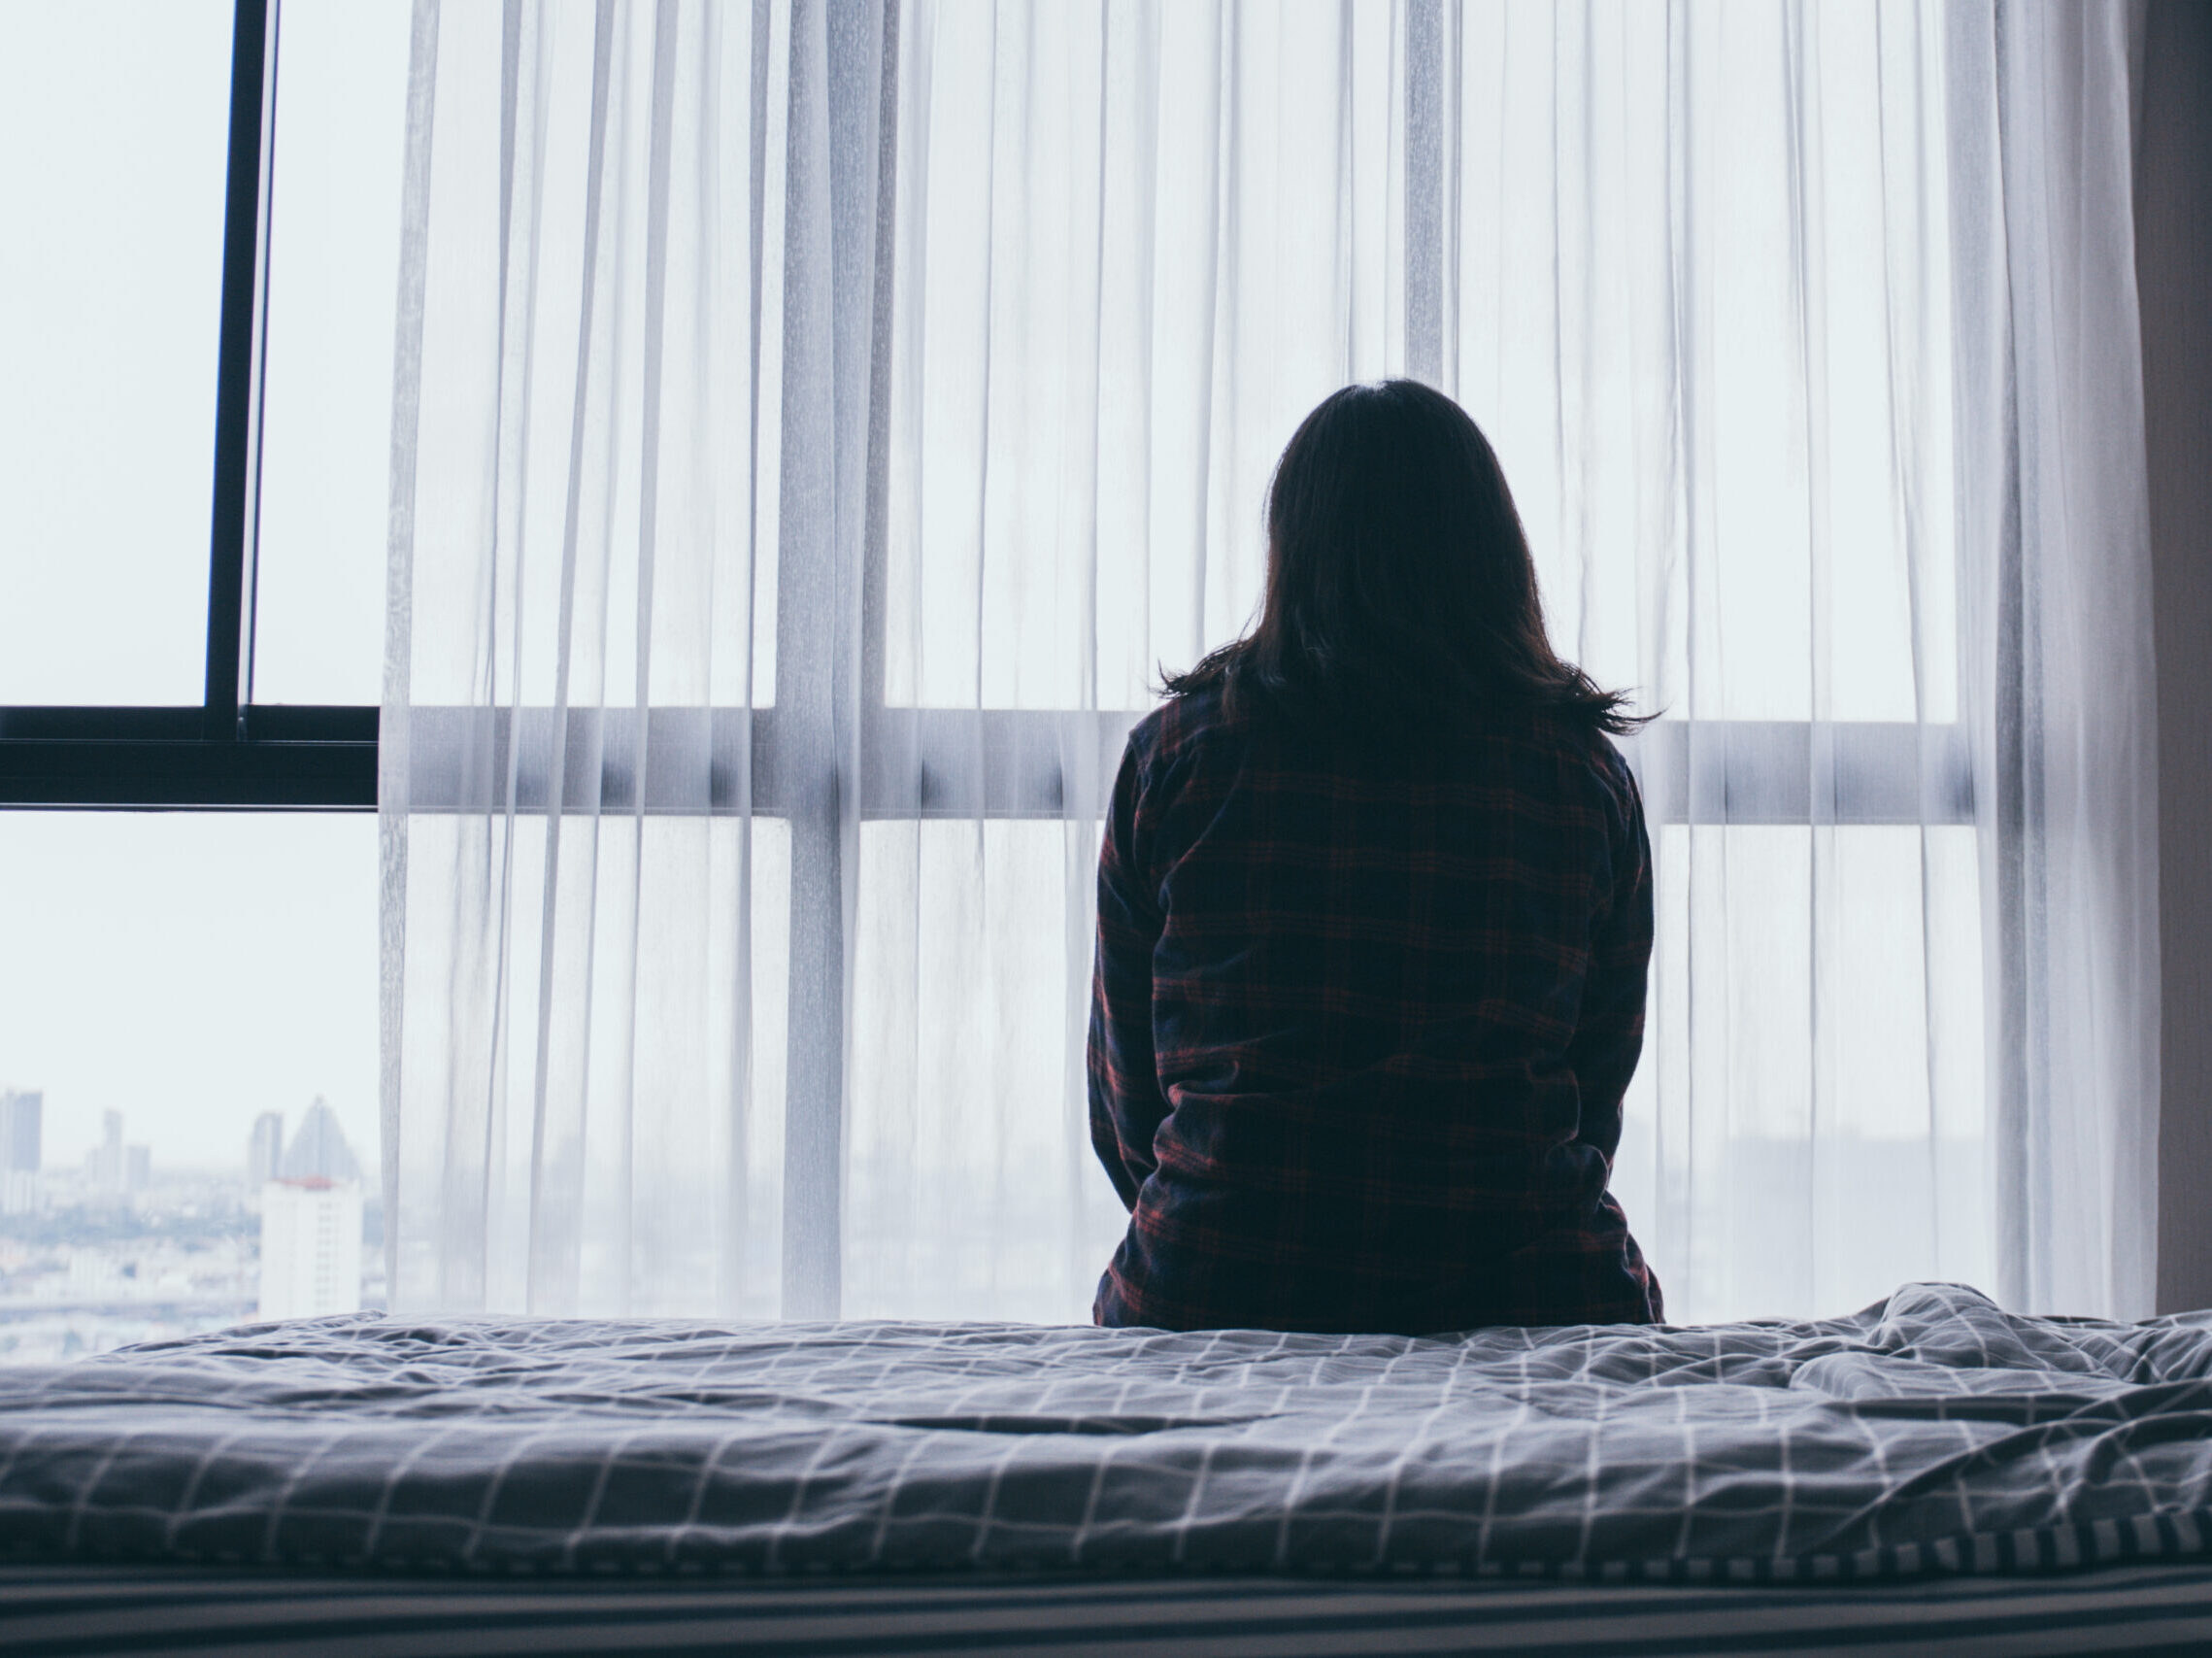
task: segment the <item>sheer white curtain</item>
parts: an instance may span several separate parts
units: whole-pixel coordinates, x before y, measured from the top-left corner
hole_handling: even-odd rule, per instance
[[[1996,1164],[1998,1285],[2007,1300],[2037,1309],[2146,1316],[2154,1304],[2160,1032],[2156,742],[2145,441],[2131,199],[2131,105],[2141,82],[2142,8],[2118,2],[2051,8],[2023,2],[1950,14],[1953,134],[1962,543],[1969,551],[1963,591],[1990,988],[1991,1137]]]
[[[397,1306],[1077,1320],[1123,1217],[1085,1141],[1081,1075],[1098,810],[1120,741],[1157,679],[1241,628],[1258,592],[1266,468],[1303,411],[1345,381],[1413,372],[1453,390],[1492,435],[1521,500],[1560,647],[1663,717],[1634,744],[1661,870],[1651,1024],[1615,1182],[1682,1318],[1839,1309],[1916,1276],[1966,1277],[2039,1308],[2146,1309],[2156,1048],[2146,570],[2127,173],[2129,12],[2094,6],[1020,3],[967,0],[458,6],[417,0],[393,481],[391,620],[385,713],[386,1215]]]

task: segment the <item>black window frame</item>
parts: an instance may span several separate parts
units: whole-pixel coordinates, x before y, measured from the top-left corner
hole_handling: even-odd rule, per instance
[[[377,805],[378,706],[255,704],[251,692],[255,563],[278,35],[278,0],[235,0],[233,26],[213,476],[204,695],[200,706],[0,706],[0,809],[374,811]]]

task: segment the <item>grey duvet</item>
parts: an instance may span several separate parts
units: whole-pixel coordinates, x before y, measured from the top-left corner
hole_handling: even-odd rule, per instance
[[[716,1327],[666,1321],[389,1320],[365,1316],[239,1329],[49,1368],[0,1370],[0,1552],[43,1558],[212,1560],[527,1570],[1452,1570],[1801,1579],[2045,1569],[2212,1549],[2212,1313],[2126,1325],[2017,1318],[1959,1287],[1916,1284],[1851,1318],[1692,1328],[1492,1329],[1447,1339],[897,1323]]]

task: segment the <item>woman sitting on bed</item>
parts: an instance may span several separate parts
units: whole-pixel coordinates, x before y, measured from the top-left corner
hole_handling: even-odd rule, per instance
[[[1099,929],[1089,1062],[1092,1141],[1132,1219],[1100,1283],[1093,1315],[1101,1325],[1427,1333],[1489,1325],[1659,1321],[1661,1294],[1606,1185],[1640,1043],[1653,920],[1649,854],[1636,783],[1607,738],[1637,722],[1548,645],[1529,549],[1497,459],[1474,423],[1447,396],[1408,380],[1340,389],[1308,416],[1280,458],[1267,502],[1269,556],[1263,611],[1252,632],[1168,682],[1169,699],[1132,731],[1112,798],[1098,875]]]

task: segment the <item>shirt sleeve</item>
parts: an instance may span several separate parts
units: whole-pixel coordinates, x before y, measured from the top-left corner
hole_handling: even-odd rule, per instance
[[[1611,1164],[1622,1134],[1624,1099],[1641,1052],[1654,919],[1651,853],[1639,795],[1632,774],[1621,765],[1625,818],[1615,849],[1610,890],[1593,919],[1591,949],[1577,1027],[1565,1055],[1580,1090],[1580,1125],[1576,1138],[1598,1149]]]
[[[1153,1138],[1170,1110],[1159,1087],[1152,1032],[1152,960],[1164,923],[1139,837],[1144,769],[1134,742],[1124,753],[1106,822],[1097,880],[1098,927],[1087,1061],[1091,1144],[1125,1206],[1133,1208],[1143,1183],[1154,1172]]]

